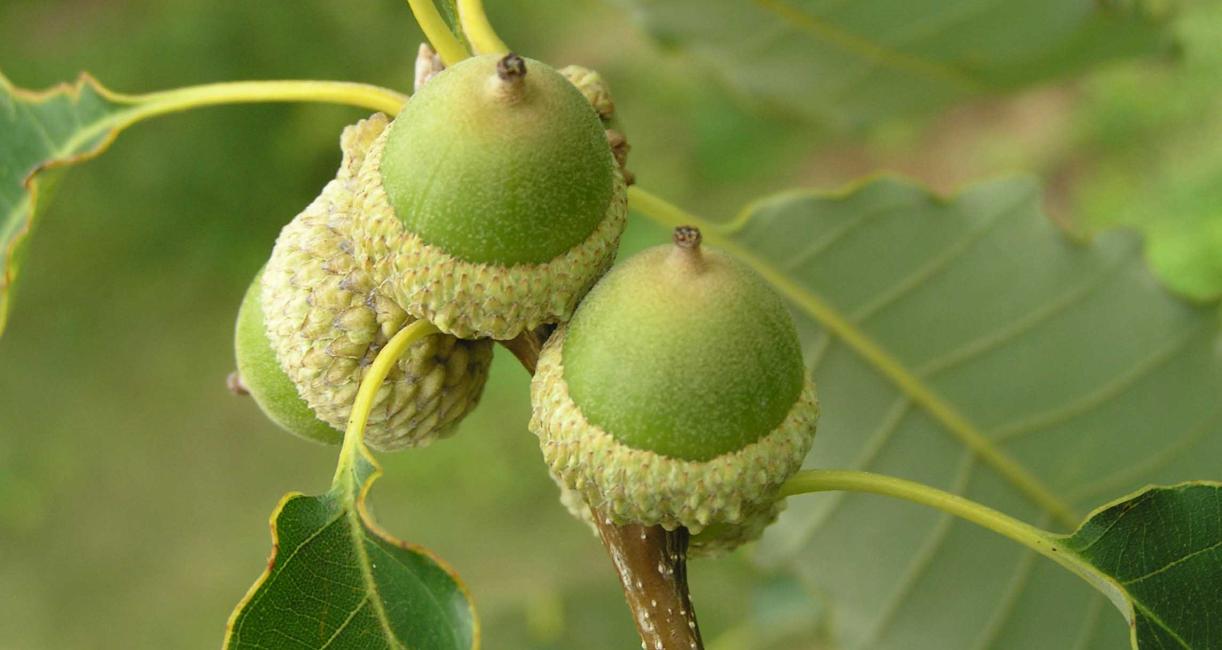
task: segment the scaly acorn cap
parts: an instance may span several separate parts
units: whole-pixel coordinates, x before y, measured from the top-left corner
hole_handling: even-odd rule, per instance
[[[757,536],[777,513],[776,490],[801,464],[812,443],[818,411],[814,388],[805,370],[794,323],[780,297],[752,271],[725,253],[701,248],[698,230],[677,228],[674,245],[647,249],[609,272],[588,295],[568,324],[557,329],[542,350],[532,386],[532,431],[536,433],[553,476],[615,522],[689,528],[695,544],[719,551]]]
[[[542,324],[567,321],[578,301],[612,262],[627,218],[626,188],[597,114],[574,85],[546,64],[512,55],[471,57],[436,75],[411,99],[389,129],[374,142],[358,178],[360,219],[355,243],[358,256],[407,312],[461,338],[488,337],[506,340]]]
[[[609,87],[598,72],[578,65],[569,65],[557,71],[572,83],[582,94],[591,105],[605,124],[614,118],[615,106]]]
[[[326,185],[319,197],[282,230],[261,279],[261,296],[269,343],[281,367],[315,416],[336,428],[344,429],[364,372],[391,336],[415,320],[376,286],[374,280],[354,259],[350,232],[360,217],[352,208],[356,170],[361,166],[374,139],[386,128],[387,118],[379,114],[345,129],[341,141],[344,157],[337,177]],[[484,387],[492,355],[491,340],[463,341],[438,333],[415,344],[398,362],[377,394],[366,432],[366,442],[375,449],[389,451],[418,446],[449,434],[460,419],[475,407]]]
[[[714,557],[726,554],[745,543],[758,539],[764,530],[774,522],[786,505],[785,500],[777,500],[758,509],[745,513],[741,521],[737,523],[717,523],[707,526],[697,534],[689,536],[688,557]],[[560,492],[559,500],[561,504],[573,517],[586,524],[595,537],[599,537],[600,533],[584,496],[579,492],[568,487],[554,475],[551,475]]]

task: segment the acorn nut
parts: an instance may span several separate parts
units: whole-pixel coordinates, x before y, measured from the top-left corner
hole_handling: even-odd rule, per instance
[[[777,488],[801,465],[813,441],[818,408],[813,385],[804,366],[795,326],[782,300],[756,273],[725,253],[701,246],[698,229],[676,228],[674,244],[648,249],[611,270],[588,294],[569,323],[557,329],[542,350],[532,385],[532,430],[538,437],[553,479],[615,522],[689,528],[693,551],[709,553],[727,550],[757,537],[784,505],[776,497]]]
[[[377,115],[345,129],[341,141],[344,156],[338,174],[312,203],[282,230],[267,265],[250,291],[239,320],[237,353],[242,379],[265,412],[281,426],[310,439],[338,443],[366,369],[391,336],[415,320],[382,291],[354,258],[350,232],[360,216],[352,208],[356,176],[374,139],[386,128],[386,117]],[[451,433],[455,424],[475,406],[484,386],[492,354],[491,340],[465,341],[438,333],[415,344],[395,365],[376,397],[365,436],[370,447],[386,452],[421,445]]]
[[[235,356],[242,389],[254,399],[265,415],[284,430],[306,439],[327,444],[338,444],[342,439],[342,432],[319,419],[299,395],[296,387],[281,366],[267,338],[261,299],[261,270],[246,293],[239,310],[235,332]]]
[[[475,56],[438,73],[411,99],[392,125],[374,142],[358,177],[357,204],[362,215],[354,242],[357,259],[385,284],[387,293],[411,315],[434,323],[442,331],[463,338],[511,339],[526,329],[567,320],[581,297],[612,262],[626,219],[626,188],[597,113],[573,84],[547,64],[512,54]]]

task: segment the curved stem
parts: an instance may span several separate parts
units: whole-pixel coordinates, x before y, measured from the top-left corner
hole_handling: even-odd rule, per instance
[[[459,16],[463,31],[477,54],[499,54],[508,52],[509,48],[496,33],[489,20],[484,10],[482,0],[458,0],[457,5]]]
[[[964,519],[998,533],[1042,553],[1048,554],[1053,534],[970,500],[929,486],[899,478],[866,472],[841,470],[805,470],[797,473],[782,485],[779,495],[784,497],[813,492],[828,491],[856,491],[895,497],[935,508]]]
[[[407,96],[389,89],[361,83],[311,80],[287,80],[283,81],[251,81],[208,84],[138,95],[113,95],[115,100],[136,105],[132,110],[122,113],[121,125],[125,126],[143,119],[211,105],[271,102],[302,102],[307,101],[348,105],[366,108],[395,116],[407,100]]]
[[[187,87],[144,94],[120,94],[98,87],[99,92],[109,101],[130,105],[122,110],[114,112],[80,130],[60,146],[61,151],[71,152],[111,131],[110,139],[132,125],[146,119],[202,107],[229,104],[288,102],[320,102],[354,106],[396,115],[408,99],[406,95],[381,87],[359,83],[309,80],[278,80],[267,81],[226,82]],[[104,149],[104,144],[94,155]]]
[[[823,491],[848,491],[863,492],[893,497],[932,507],[980,526],[1006,537],[1054,561],[1085,580],[1115,602],[1113,581],[1090,564],[1060,544],[1061,537],[976,502],[926,485],[903,479],[866,472],[842,470],[805,470],[797,473],[782,485],[779,492],[780,497]]]
[[[367,423],[376,396],[393,366],[413,344],[439,331],[431,322],[424,320],[417,320],[395,334],[379,352],[362,379],[352,407],[345,432],[334,482],[338,484],[344,481],[362,444]]]
[[[628,188],[628,194],[630,207],[639,211],[646,216],[655,221],[670,227],[674,227],[686,225],[695,226],[707,235],[711,232],[716,234],[725,228],[720,225],[712,222],[690,213],[635,184]]]
[[[469,53],[453,34],[443,18],[438,11],[432,0],[407,0],[416,20],[427,38],[447,66],[453,65],[469,57]]]

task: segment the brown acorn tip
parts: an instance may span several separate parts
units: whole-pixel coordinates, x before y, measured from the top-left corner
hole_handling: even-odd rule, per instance
[[[693,226],[685,226],[675,227],[673,234],[673,240],[675,245],[680,248],[687,249],[698,249],[702,241],[702,235],[699,229]]]
[[[250,392],[239,371],[235,370],[226,377],[226,387],[234,396],[248,396]]]
[[[499,78],[503,81],[509,83],[516,83],[520,82],[527,72],[525,60],[515,53],[510,52],[497,62],[497,73]]]
[[[674,247],[669,256],[674,264],[690,273],[700,273],[706,268],[706,261],[701,248],[702,234],[698,228],[687,225],[676,227],[673,232]]]

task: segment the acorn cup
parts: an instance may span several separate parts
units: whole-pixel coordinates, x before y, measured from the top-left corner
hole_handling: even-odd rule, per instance
[[[510,339],[542,324],[567,321],[582,296],[612,263],[626,219],[626,187],[598,114],[574,84],[545,63],[511,54],[471,57],[433,76],[405,107],[391,126],[374,141],[357,180],[356,205],[362,216],[355,228],[354,246],[358,261],[381,281],[386,293],[414,317],[427,319],[444,332],[463,338]]]
[[[813,441],[818,408],[813,385],[804,366],[795,326],[781,298],[755,273],[728,255],[701,247],[699,230],[676,228],[674,244],[648,249],[611,270],[588,294],[569,323],[558,328],[542,349],[532,387],[532,428],[554,479],[615,523],[688,528],[693,552],[713,555],[757,538],[784,505],[775,496],[780,485],[800,467]],[[579,517],[589,517],[570,493],[564,501]]]
[[[391,336],[415,320],[382,291],[353,255],[351,232],[360,215],[352,209],[357,170],[363,165],[372,142],[386,129],[386,117],[378,114],[344,130],[341,141],[344,156],[338,174],[309,206],[283,229],[265,268],[252,284],[239,316],[236,343],[239,370],[243,383],[268,416],[282,427],[305,438],[330,443],[339,443],[364,372]],[[377,394],[365,436],[372,449],[391,451],[422,445],[451,433],[459,420],[474,408],[481,394],[492,358],[492,340],[466,341],[439,333],[419,341],[398,361]]]

